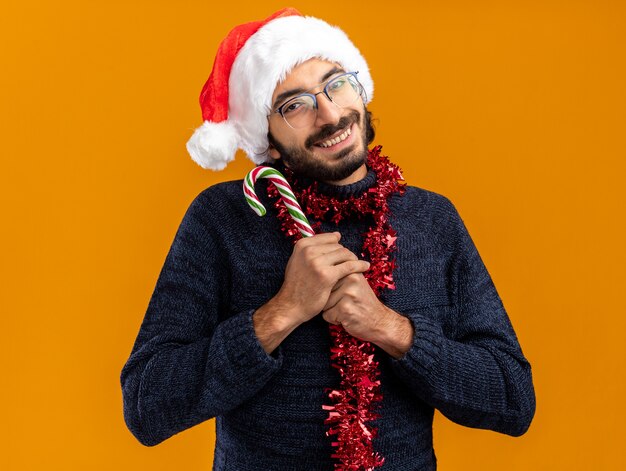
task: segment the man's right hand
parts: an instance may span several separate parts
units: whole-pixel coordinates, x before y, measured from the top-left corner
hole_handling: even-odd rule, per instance
[[[363,273],[371,266],[369,262],[360,259],[351,251],[338,243],[342,235],[338,232],[318,234],[298,240],[286,267],[285,278],[282,286],[275,298],[293,316],[292,320],[296,326],[309,320],[320,312],[326,304],[332,289],[337,282],[344,277],[353,273]]]

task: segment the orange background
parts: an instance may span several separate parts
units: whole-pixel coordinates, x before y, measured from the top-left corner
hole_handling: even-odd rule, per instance
[[[408,183],[447,195],[457,206],[492,276],[533,369],[538,410],[528,433],[518,438],[459,426],[436,414],[435,447],[441,470],[626,470],[624,446],[625,347],[624,290],[624,172],[626,4],[621,1],[492,1],[340,2],[323,0],[290,2],[301,11],[341,26],[367,57],[377,90],[370,108],[378,119],[376,143],[403,169]],[[208,421],[150,448],[140,445],[124,426],[119,373],[129,354],[164,259],[187,206],[201,190],[219,181],[242,178],[253,165],[242,154],[222,173],[207,172],[191,161],[183,145],[201,121],[197,97],[210,71],[218,43],[233,25],[266,17],[285,2],[119,1],[4,2],[0,19],[0,97],[2,236],[1,282],[3,403],[0,468],[8,470],[211,470],[215,421]]]

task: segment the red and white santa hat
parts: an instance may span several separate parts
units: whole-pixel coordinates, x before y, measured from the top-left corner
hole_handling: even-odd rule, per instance
[[[366,93],[365,104],[369,103],[373,97],[373,83],[365,59],[343,31],[317,18],[301,15],[295,8],[284,8],[264,20],[244,24],[234,27],[219,46],[211,73],[200,94],[200,104],[204,122],[194,133],[187,143],[187,149],[194,161],[206,169],[221,170],[234,159],[237,148],[241,148],[256,165],[268,161],[268,115],[271,111],[271,98],[277,85],[284,80],[292,68],[314,57],[338,63],[347,71],[359,71],[359,79]]]

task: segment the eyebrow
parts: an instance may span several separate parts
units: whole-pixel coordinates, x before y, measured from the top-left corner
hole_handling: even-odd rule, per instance
[[[294,88],[281,93],[277,97],[274,103],[272,108],[276,109],[278,103],[282,102],[282,101],[291,96],[296,94],[305,92],[309,90],[302,88]],[[320,83],[322,83],[335,74],[339,72],[346,72],[343,68],[335,66],[323,75],[320,80]]]

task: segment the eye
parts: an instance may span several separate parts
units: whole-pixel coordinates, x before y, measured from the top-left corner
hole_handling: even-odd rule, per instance
[[[328,87],[330,91],[334,91],[339,89],[345,85],[346,81],[347,81],[345,77],[341,77],[336,79],[329,83],[329,87]]]
[[[283,113],[286,114],[292,113],[299,109],[303,104],[302,102],[291,102],[293,103],[289,103],[284,107],[283,108]]]
[[[283,105],[282,110],[283,115],[288,115],[297,113],[306,110],[309,105],[310,107],[309,100],[303,97],[297,97],[287,102]]]

